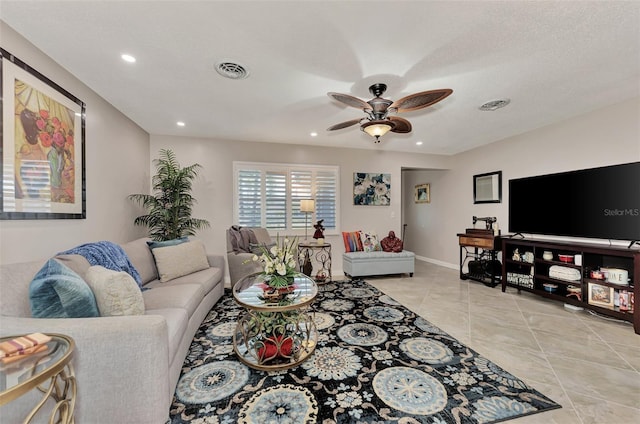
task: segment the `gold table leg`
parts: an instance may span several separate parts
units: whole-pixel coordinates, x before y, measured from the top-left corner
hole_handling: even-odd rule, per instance
[[[49,424],[74,424],[74,413],[76,396],[77,390],[76,385],[76,381],[72,365],[69,362],[60,372],[49,379],[48,388],[46,383],[37,387],[44,395],[39,402],[25,419],[24,423],[30,423],[34,417],[47,401],[49,398],[53,399],[56,403],[49,419]]]

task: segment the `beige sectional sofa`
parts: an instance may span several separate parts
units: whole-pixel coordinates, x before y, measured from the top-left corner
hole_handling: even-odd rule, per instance
[[[203,252],[206,268],[162,283],[152,253],[143,237],[121,246],[140,275],[143,285],[144,315],[115,316],[88,318],[32,318],[29,300],[29,285],[34,276],[42,267],[46,260],[0,266],[0,337],[36,332],[65,334],[75,338],[76,350],[73,362],[77,383],[77,399],[75,415],[77,423],[132,423],[141,424],[166,422],[183,363],[194,335],[203,320],[224,292],[225,261],[223,255],[210,255]],[[34,406],[38,399],[34,393],[30,393],[0,408],[0,422],[22,422],[27,411]],[[73,263],[72,269],[82,276],[82,271],[90,268],[83,256],[73,255],[64,259]]]

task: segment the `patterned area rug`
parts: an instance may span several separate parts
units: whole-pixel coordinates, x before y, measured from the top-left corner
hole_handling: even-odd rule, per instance
[[[299,366],[285,371],[257,371],[239,362],[232,348],[232,336],[238,319],[245,311],[235,303],[229,290],[204,320],[193,341],[179,381],[170,414],[172,423],[211,424],[253,423],[257,424],[348,423],[493,423],[558,408],[556,403],[401,305],[366,282],[357,280],[350,282],[330,283],[323,286],[314,304],[316,325],[319,331],[318,345],[313,355]]]

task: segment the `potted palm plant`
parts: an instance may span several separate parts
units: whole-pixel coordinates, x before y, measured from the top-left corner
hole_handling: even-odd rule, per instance
[[[149,237],[157,241],[171,240],[195,234],[196,231],[209,227],[210,223],[205,220],[192,217],[192,207],[196,202],[191,193],[193,180],[197,175],[200,165],[196,163],[185,167],[181,167],[172,151],[167,149],[160,149],[159,158],[154,161],[156,172],[152,179],[152,188],[153,194],[133,194],[128,197],[147,209],[147,214],[139,216],[134,220],[134,224],[149,227]]]

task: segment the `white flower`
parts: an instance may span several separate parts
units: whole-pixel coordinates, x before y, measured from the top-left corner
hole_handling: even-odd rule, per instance
[[[376,185],[375,190],[376,195],[381,196],[385,195],[386,194],[388,190],[386,184],[382,183],[380,183]]]

